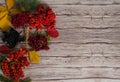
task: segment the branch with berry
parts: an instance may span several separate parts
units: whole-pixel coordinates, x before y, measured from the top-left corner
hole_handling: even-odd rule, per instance
[[[40,59],[40,57],[38,51],[44,50],[48,50],[49,48],[49,42],[51,38],[57,38],[59,35],[59,33],[56,28],[56,15],[50,7],[46,5],[40,4],[38,0],[5,0],[6,4],[8,9],[4,8],[1,4],[0,7],[0,28],[3,34],[2,33],[2,40],[4,43],[4,45],[0,46],[0,51],[1,55],[0,57],[1,69],[3,73],[3,76],[1,73],[0,78],[0,80],[3,82],[29,82],[32,80],[29,78],[24,78],[23,80],[24,74],[23,69],[29,66],[30,63],[39,63]],[[25,43],[24,48],[22,47],[16,47],[20,42],[24,42]],[[23,30],[20,32],[18,32],[18,30]],[[32,31],[35,30],[35,32]],[[24,34],[21,34],[22,33]]]

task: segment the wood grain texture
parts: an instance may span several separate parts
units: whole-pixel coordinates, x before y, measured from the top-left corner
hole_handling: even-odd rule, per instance
[[[40,57],[42,58],[41,61],[41,65],[37,66],[39,65],[35,66],[39,68],[40,67],[47,67],[45,68],[50,67],[55,68],[53,67],[58,68],[66,67],[70,68],[68,67],[73,68],[71,67],[75,68],[74,67],[78,68],[76,67],[80,68],[78,67],[83,68],[87,68],[91,67],[96,68],[94,67],[106,68],[104,67],[109,68],[119,68],[120,64],[120,57],[114,57],[100,56],[91,56],[81,57],[77,56],[79,57]]]
[[[119,82],[119,80],[114,79],[116,80],[108,79],[71,79],[69,80],[53,80],[41,81],[34,81],[37,82]]]
[[[32,82],[120,82],[120,0],[41,0],[43,4],[47,4],[51,7],[52,7],[57,16],[57,23],[56,27],[61,35],[56,39],[52,39],[49,46],[51,50],[47,51],[40,51],[39,54],[41,57],[41,63],[39,64],[31,64],[31,66],[27,69],[25,69],[26,75],[26,76],[30,76],[33,80]],[[22,42],[16,47],[20,47],[20,45],[24,45],[24,41],[22,44]],[[4,3],[4,0],[0,0],[0,3]],[[0,39],[0,45],[4,44],[3,43]],[[0,37],[2,35],[1,31],[0,33]],[[21,29],[17,30],[20,31]]]
[[[57,16],[57,21],[58,25],[57,23],[57,28],[79,28],[77,27],[82,28],[111,28],[112,27],[117,28],[115,27],[120,27],[120,22],[119,24],[120,18],[119,16],[112,16],[108,17],[110,16],[106,17],[95,17],[87,16],[89,17],[77,16]]]
[[[56,0],[41,0],[41,1],[46,3],[47,1],[48,4],[59,5],[83,5],[81,4],[86,5],[106,5],[119,4],[120,2],[119,0],[74,0],[76,1],[72,0],[60,0],[62,1]]]
[[[49,6],[53,7],[54,11],[58,14],[56,15],[69,15],[67,16],[71,15],[75,15],[86,16],[93,16],[91,17],[95,16],[100,17],[106,16],[110,16],[119,15],[120,13],[120,8],[119,10],[120,5],[96,5],[98,6],[94,5],[51,5]]]
[[[92,43],[90,42],[95,43],[93,42],[98,43],[96,42],[101,43],[120,43],[120,28],[114,29],[110,28],[104,29],[91,29],[81,28],[83,29],[79,28],[81,29],[77,28],[79,29],[73,28],[74,29],[69,29],[65,28],[67,29],[61,29],[59,30],[60,34],[60,37],[57,39],[52,41],[57,42],[66,42],[70,43],[68,42],[72,43],[76,42],[77,43]],[[65,38],[67,39],[64,39]]]
[[[117,45],[111,44],[75,44],[67,43],[69,44],[64,43],[61,43],[57,44],[52,44],[50,45],[51,49],[48,51],[42,51],[40,52],[41,56],[55,56],[59,57],[59,56],[65,57],[69,56],[67,57],[72,56],[120,56],[120,45],[116,44]]]
[[[36,81],[40,81],[49,80],[47,81],[53,80],[51,81],[58,80],[70,80],[74,79],[72,80],[81,79],[108,79],[119,80],[120,74],[119,75],[120,70],[117,68],[118,69],[112,68],[92,68],[88,67],[90,68],[42,68],[36,69],[36,71],[29,69],[30,70],[26,70],[26,74],[29,74],[27,75],[32,76],[32,79]],[[31,73],[28,72],[31,71]],[[37,77],[34,77],[35,76]]]

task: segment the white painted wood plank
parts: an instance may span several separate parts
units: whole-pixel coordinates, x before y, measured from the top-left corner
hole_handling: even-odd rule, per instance
[[[83,56],[81,57],[88,56],[120,56],[120,44],[98,44],[100,43],[94,44],[79,44],[65,43],[54,43],[49,45],[50,49],[49,51],[41,51],[38,53],[42,56],[47,56],[51,57],[53,56],[60,57],[58,56],[62,57],[77,56]]]
[[[96,80],[94,79],[72,79],[70,80],[48,80],[36,81],[36,80],[32,82],[96,82]],[[101,81],[101,80],[100,79],[100,81]]]
[[[118,79],[102,79],[101,82],[120,82],[120,80]],[[98,80],[98,82],[99,82],[99,81]]]
[[[93,6],[95,5],[88,6],[90,5],[50,5],[56,13],[58,15],[74,15],[89,16],[93,16],[91,17],[96,16],[102,17],[105,16],[109,16],[120,15],[120,5],[104,5],[106,6],[100,5],[95,6],[97,5]]]
[[[71,79],[73,80],[48,80],[36,81],[31,81],[34,82],[96,82],[92,79],[93,80],[89,79],[79,80]]]
[[[55,4],[60,5],[62,4],[67,5],[77,5],[81,4],[88,5],[103,5],[110,4],[108,5],[115,4],[119,4],[120,2],[119,0],[60,0],[62,1],[56,0],[41,0],[44,2],[50,4],[51,4],[55,5],[53,4],[57,5]]]
[[[66,42],[70,43],[68,42],[73,43],[91,43],[93,42],[98,43],[96,42],[101,43],[120,43],[120,28],[114,29],[115,28],[111,29],[113,28],[101,29],[88,29],[82,28],[78,29],[72,28],[74,29],[60,29],[59,31],[60,35],[57,39],[53,39],[54,42]]]
[[[120,27],[120,23],[119,20],[120,22],[120,17],[119,16],[107,17],[100,18],[102,17],[99,18],[98,16],[97,18],[95,17],[96,18],[92,17],[93,18],[89,17],[75,16],[57,16],[57,28],[82,28],[86,27],[87,28],[101,28],[114,27],[115,28],[116,27]]]
[[[36,82],[120,82],[120,80],[116,79],[72,79],[68,80],[48,80],[44,81],[46,80],[38,81],[33,81]]]
[[[103,68],[101,67],[107,68],[111,68],[113,67],[120,68],[120,57],[116,57],[114,56],[110,57],[102,56],[90,56],[86,57],[41,57],[41,61],[40,65],[35,65],[30,67],[34,69],[35,68],[46,68],[50,67],[52,68],[57,67],[55,68],[68,67],[72,67],[70,68],[74,67],[76,67],[85,68],[83,67],[87,68],[94,67],[98,67]]]
[[[101,78],[106,79],[120,79],[120,73],[119,75],[120,69],[108,68],[35,68],[33,69],[35,70],[31,69],[26,70],[26,75],[28,76],[32,76],[32,78],[34,81],[49,80],[47,81],[52,80],[54,81],[55,80],[71,80],[76,79],[74,80],[79,79],[99,79],[99,78],[103,79]]]

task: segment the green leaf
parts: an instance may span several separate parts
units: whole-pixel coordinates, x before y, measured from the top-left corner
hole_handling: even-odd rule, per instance
[[[0,82],[14,82],[14,80],[10,78],[8,78],[4,76],[1,74],[0,75]],[[31,82],[32,81],[28,76],[27,78],[21,79],[20,82]]]
[[[0,75],[0,82],[13,82],[13,80],[4,76],[1,74]]]
[[[46,37],[49,42],[50,40],[50,35],[46,34]]]
[[[15,7],[20,10],[23,11],[30,12],[35,11],[40,3],[40,0],[39,1],[37,0],[16,0],[15,3]]]

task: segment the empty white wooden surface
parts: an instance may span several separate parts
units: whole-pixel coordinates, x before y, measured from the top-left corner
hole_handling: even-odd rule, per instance
[[[57,39],[53,39],[50,44],[50,50],[48,51],[41,51],[39,52],[41,57],[41,63],[39,64],[32,64],[29,68],[25,70],[26,74],[26,76],[30,76],[31,77],[33,81],[31,82],[120,82],[120,0],[42,0],[44,4],[45,3],[48,4],[56,12],[57,18],[57,29],[59,30],[60,34],[60,35]],[[1,2],[3,1],[5,0],[1,0]]]

